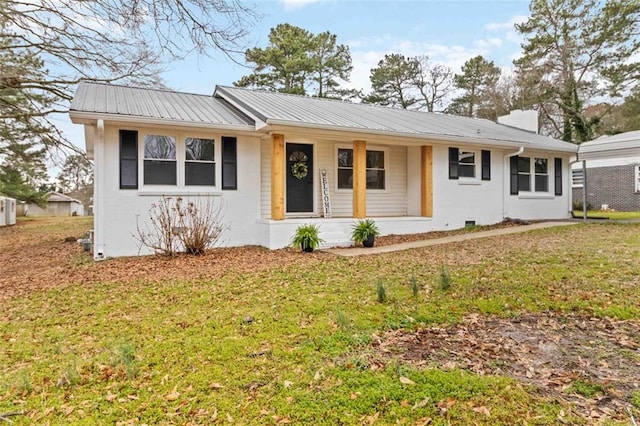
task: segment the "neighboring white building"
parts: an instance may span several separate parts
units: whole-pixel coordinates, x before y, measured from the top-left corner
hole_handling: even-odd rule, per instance
[[[16,200],[13,198],[2,196],[0,194],[0,227],[5,226],[14,225],[16,222],[16,217],[17,207]]]
[[[224,246],[259,245],[274,249],[286,246],[300,223],[319,223],[321,236],[330,245],[348,244],[354,218],[374,217],[383,234],[402,234],[461,228],[470,223],[483,225],[501,222],[505,217],[528,219],[557,219],[569,217],[571,206],[569,172],[570,157],[575,155],[578,146],[486,120],[402,110],[322,99],[228,87],[217,87],[213,96],[200,95],[81,82],[71,105],[70,116],[74,123],[85,125],[86,150],[95,163],[94,196],[95,258],[136,255],[139,248],[134,236],[137,221],[148,221],[150,206],[164,195],[188,197],[211,197],[223,201],[227,226]],[[331,213],[324,217],[323,199],[330,199]],[[321,192],[321,175],[326,176],[326,193]]]
[[[49,192],[46,197],[46,207],[42,208],[33,203],[27,204],[24,208],[24,214],[28,216],[84,216],[84,206],[82,202],[78,200],[63,194],[55,192]]]

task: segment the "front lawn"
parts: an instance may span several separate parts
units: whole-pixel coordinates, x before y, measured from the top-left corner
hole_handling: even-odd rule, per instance
[[[360,258],[340,258],[321,252],[306,254],[291,250],[268,251],[260,248],[218,249],[199,257],[113,259],[95,264],[75,243],[63,243],[64,235],[80,235],[91,225],[81,218],[75,220],[21,222],[16,228],[0,230],[0,290],[0,424],[4,413],[15,424],[408,424],[590,424],[603,421],[613,424],[630,424],[626,406],[639,413],[640,341],[640,226],[592,224],[558,228]]]
[[[593,219],[599,219],[622,220],[640,220],[640,211],[635,211],[627,212],[623,211],[597,210],[587,210],[587,217]],[[573,210],[573,216],[577,218],[583,218],[583,210]]]

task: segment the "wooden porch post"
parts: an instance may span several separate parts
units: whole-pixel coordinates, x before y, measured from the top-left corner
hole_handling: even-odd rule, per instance
[[[353,146],[353,218],[366,218],[366,141],[354,141]]]
[[[433,217],[433,159],[432,146],[421,146],[421,180],[420,178],[421,186],[421,215],[424,217]]]
[[[278,134],[272,134],[271,153],[271,220],[284,220],[285,216],[284,199],[285,175],[284,177],[285,161],[284,135]]]

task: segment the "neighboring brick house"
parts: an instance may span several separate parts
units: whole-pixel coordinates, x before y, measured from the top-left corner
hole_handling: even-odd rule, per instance
[[[622,211],[635,211],[640,210],[640,131],[634,131],[612,136],[604,136],[580,146],[578,156],[579,162],[572,165],[572,198],[574,202],[582,203],[584,178],[582,168],[582,160],[586,161],[587,204],[596,209],[607,207],[611,209]]]

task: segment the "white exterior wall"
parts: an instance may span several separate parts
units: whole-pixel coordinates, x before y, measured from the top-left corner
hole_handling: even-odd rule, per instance
[[[271,198],[270,194],[271,182],[270,139],[244,136],[237,137],[238,191],[222,191],[219,187],[208,190],[180,185],[182,168],[178,154],[178,186],[145,186],[143,182],[143,142],[145,133],[176,136],[178,153],[183,148],[181,142],[185,136],[209,137],[216,141],[216,183],[221,184],[220,136],[234,136],[229,132],[192,132],[174,129],[125,127],[138,132],[139,166],[139,189],[119,189],[119,127],[106,125],[104,135],[104,149],[96,139],[95,160],[98,166],[95,185],[96,215],[95,258],[123,256],[150,253],[146,248],[139,251],[139,244],[133,236],[136,232],[136,217],[143,225],[149,218],[149,208],[163,196],[212,197],[224,204],[224,223],[229,226],[218,245],[226,246],[261,245],[272,249],[287,246],[297,227],[304,223],[320,224],[320,235],[330,246],[348,245],[352,219],[352,190],[337,190],[337,147],[351,147],[351,143],[299,138],[285,138],[285,142],[314,144],[315,213],[310,217],[288,218],[283,221],[270,221]],[[433,218],[420,218],[420,146],[367,144],[367,148],[385,150],[386,190],[367,190],[367,216],[374,217],[383,234],[417,233],[462,228],[468,220],[482,226],[499,222],[506,217],[529,219],[556,219],[568,217],[570,203],[569,156],[563,156],[563,196],[553,196],[553,155],[525,151],[524,156],[549,158],[549,194],[531,194],[509,195],[509,160],[504,156],[515,151],[484,147],[491,151],[491,181],[481,181],[481,148],[455,144],[433,144]],[[448,150],[449,146],[476,152],[477,179],[449,179]],[[322,218],[319,169],[326,169],[329,179],[332,219]]]
[[[139,244],[133,236],[136,232],[136,217],[142,226],[149,220],[149,209],[165,195],[175,197],[179,196],[191,198],[206,196],[222,202],[224,210],[224,224],[230,228],[225,231],[218,245],[233,246],[261,244],[264,238],[260,233],[262,229],[258,226],[260,198],[259,174],[260,172],[259,139],[241,136],[237,137],[237,190],[220,190],[219,186],[215,189],[205,190],[201,187],[167,186],[145,186],[143,180],[143,140],[145,134],[171,135],[178,137],[177,150],[181,148],[179,140],[187,136],[207,137],[215,139],[216,179],[217,185],[221,185],[220,136],[235,136],[229,132],[220,133],[192,132],[180,132],[173,129],[146,129],[127,126],[125,130],[138,130],[139,169],[138,178],[139,189],[119,189],[119,131],[121,127],[105,126],[104,139],[104,158],[100,159],[100,150],[95,150],[96,169],[102,168],[104,175],[101,180],[97,175],[94,199],[99,201],[96,210],[94,256],[98,258],[137,255],[139,251]],[[142,248],[140,254],[149,254],[148,249]],[[180,176],[181,167],[177,168]]]
[[[502,210],[502,195],[503,191],[502,170],[502,150],[491,149],[491,180],[485,181],[480,180],[481,148],[453,145],[441,146],[437,145],[433,147],[433,229],[438,230],[458,229],[465,226],[465,221],[475,221],[476,225],[485,225],[497,223],[503,220]],[[448,147],[456,147],[463,150],[476,152],[476,179],[469,178],[449,179],[449,164]]]
[[[571,217],[571,183],[570,178],[571,174],[570,157],[568,154],[562,155],[537,151],[530,151],[526,150],[521,156],[533,158],[548,158],[549,193],[539,193],[535,192],[525,193],[521,192],[517,195],[510,195],[509,178],[509,158],[504,159],[505,205],[505,217],[530,220],[551,219],[563,219]],[[562,196],[555,196],[554,179],[554,158],[562,158],[563,173],[562,178]]]

